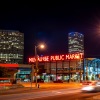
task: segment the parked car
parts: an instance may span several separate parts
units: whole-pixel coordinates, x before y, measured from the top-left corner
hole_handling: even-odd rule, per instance
[[[87,85],[91,85],[95,84],[96,81],[82,81],[81,84],[83,86]]]
[[[44,83],[44,80],[42,79],[37,79],[38,84],[39,83]],[[33,82],[34,84],[36,81],[35,79]]]
[[[30,79],[24,79],[24,82],[30,82]]]
[[[100,81],[92,81],[94,82],[90,82],[90,83],[86,85],[87,84],[83,85],[83,86],[81,90],[83,92],[100,92]]]
[[[42,79],[38,79],[37,82],[40,83],[44,83],[44,80]]]
[[[61,80],[57,80],[52,82],[56,83],[63,83],[63,81]]]

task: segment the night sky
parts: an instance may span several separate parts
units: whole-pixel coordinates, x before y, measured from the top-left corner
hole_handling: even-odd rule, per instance
[[[62,2],[56,1],[58,2],[49,2],[48,0],[44,2],[40,0],[41,1],[35,2],[27,2],[24,0],[23,1],[25,2],[18,2],[18,0],[13,0],[13,2],[12,2],[9,0],[9,2],[1,2],[0,5],[0,29],[9,30],[17,30],[24,33],[25,37],[25,52],[24,50],[25,56],[25,62],[27,62],[27,58],[34,55],[34,48],[36,44],[37,46],[40,42],[44,42],[46,45],[46,49],[44,50],[38,50],[38,54],[44,55],[63,54],[67,54],[68,50],[68,44],[67,46],[68,39],[67,41],[67,36],[69,32],[79,32],[84,34],[85,38],[85,56],[88,57],[100,57],[100,10],[100,4],[95,0],[95,2],[81,2],[72,0],[71,2]]]

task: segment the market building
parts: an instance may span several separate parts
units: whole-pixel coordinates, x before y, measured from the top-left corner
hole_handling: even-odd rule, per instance
[[[87,76],[88,78],[88,80],[98,80],[100,77],[100,59],[98,58],[84,58],[84,55],[81,53],[77,54],[72,54],[58,55],[44,56],[38,57],[38,73],[36,74],[36,65],[35,67],[36,59],[33,57],[31,57],[27,60],[29,60],[29,64],[0,64],[0,67],[6,67],[10,69],[10,70],[14,72],[13,74],[12,72],[12,77],[19,79],[19,78],[23,81],[25,79],[31,79],[31,76],[34,82],[36,78],[36,77],[36,75],[39,80],[40,79],[44,80],[45,82],[49,82],[58,80],[62,80],[66,82],[67,81],[71,81],[80,82],[82,80],[87,80]],[[32,75],[33,73],[33,77]]]

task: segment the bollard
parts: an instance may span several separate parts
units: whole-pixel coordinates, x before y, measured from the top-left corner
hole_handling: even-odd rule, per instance
[[[39,89],[39,85],[38,83],[38,87]]]

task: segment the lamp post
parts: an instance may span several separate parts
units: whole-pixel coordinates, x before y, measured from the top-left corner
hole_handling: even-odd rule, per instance
[[[32,64],[31,69],[31,88],[32,90],[32,86],[33,78],[34,68],[34,64]]]
[[[35,46],[35,53],[36,65],[35,73],[36,81],[35,87],[37,87],[37,74],[38,66],[37,53],[37,46]]]
[[[39,46],[42,50],[44,47],[44,45],[42,43],[41,45],[35,46],[35,53],[36,65],[35,73],[36,81],[35,87],[37,87],[38,81],[37,83],[37,78],[38,66],[38,60],[37,53],[37,49]]]

